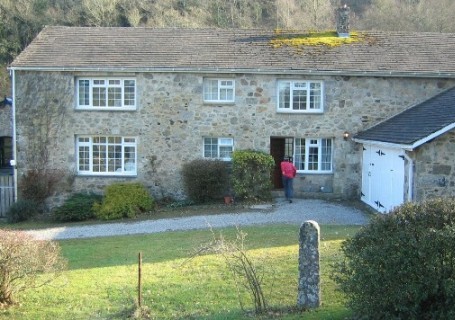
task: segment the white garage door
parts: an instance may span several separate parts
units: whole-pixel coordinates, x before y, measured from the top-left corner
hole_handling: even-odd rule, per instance
[[[385,213],[400,205],[404,202],[404,188],[405,184],[404,182],[405,176],[404,172],[405,164],[405,158],[402,150],[385,148],[373,145],[363,145],[363,152],[362,177],[362,189],[361,200],[381,212]]]

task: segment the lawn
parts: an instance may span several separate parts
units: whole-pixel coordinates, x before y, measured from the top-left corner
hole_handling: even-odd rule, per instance
[[[193,256],[200,246],[212,240],[213,234],[207,230],[198,230],[142,235],[60,241],[62,252],[69,263],[68,269],[53,285],[26,292],[20,297],[21,305],[0,312],[0,319],[125,319],[132,317],[137,299],[138,252],[142,252],[143,304],[146,308],[150,319],[252,319],[252,314],[242,310],[239,301],[251,312],[252,307],[247,294],[237,290],[233,279],[222,258],[214,255]],[[274,311],[264,315],[261,319],[342,319],[350,316],[350,310],[345,307],[343,296],[338,292],[330,278],[330,264],[340,258],[339,248],[342,241],[360,229],[356,226],[321,226],[322,305],[319,309],[303,314],[292,310],[296,306],[298,273],[298,225],[271,225],[241,228],[247,233],[246,242],[249,254],[260,267],[266,299]],[[228,239],[235,239],[236,228],[214,230],[215,235],[223,234]]]

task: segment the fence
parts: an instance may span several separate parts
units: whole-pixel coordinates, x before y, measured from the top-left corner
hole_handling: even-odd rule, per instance
[[[0,175],[0,218],[6,217],[6,214],[10,206],[13,204],[14,200],[14,179],[13,175]]]

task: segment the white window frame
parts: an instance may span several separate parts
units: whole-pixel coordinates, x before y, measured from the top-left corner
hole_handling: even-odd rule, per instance
[[[103,136],[94,136],[82,135],[76,137],[76,165],[78,175],[126,176],[137,176],[137,137]],[[111,149],[113,148],[121,148],[120,152]],[[101,157],[97,157],[97,153],[103,154]]]
[[[109,77],[105,78],[99,77],[80,77],[76,79],[76,109],[89,110],[136,110],[137,92],[136,78],[114,77]],[[103,105],[97,105],[97,90],[102,93],[102,101],[104,101]],[[81,86],[84,81],[86,86]],[[112,99],[114,95],[116,99]],[[114,90],[118,92],[113,92]]]
[[[234,140],[233,138],[229,138],[219,137],[221,138],[213,137],[204,137],[203,140],[203,157],[207,159],[216,159],[224,161],[231,161],[232,159],[232,153],[234,150]],[[209,138],[211,141],[210,145],[211,145],[215,146],[214,142],[216,142],[216,149],[216,154],[213,154],[210,150],[206,150],[206,146],[210,144],[206,143]],[[223,148],[230,148],[230,156],[228,157],[224,157],[222,156],[223,152]]]
[[[332,138],[294,138],[294,163],[298,172],[307,173],[333,173],[333,150],[334,146]],[[304,144],[302,148],[302,140]],[[328,151],[324,150],[328,149]]]
[[[277,80],[277,112],[282,113],[324,113],[324,85],[323,81],[309,80]],[[305,94],[299,96],[299,92]],[[300,96],[304,99],[299,100]],[[287,91],[286,95],[283,94]],[[301,101],[301,103],[297,102]]]
[[[203,78],[203,101],[207,103],[235,103],[235,79],[231,79],[225,78],[221,79],[209,78]],[[212,87],[211,89],[210,84]]]

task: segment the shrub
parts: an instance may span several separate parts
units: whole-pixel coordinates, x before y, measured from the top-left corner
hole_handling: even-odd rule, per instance
[[[38,204],[33,200],[21,199],[11,205],[7,213],[7,221],[10,223],[15,223],[28,220],[33,217],[39,213]]]
[[[102,196],[100,195],[93,194],[77,193],[68,198],[62,206],[58,207],[53,210],[53,216],[56,221],[82,221],[90,219],[95,217],[94,211],[93,209],[94,203],[102,201]]]
[[[23,176],[21,178],[18,186],[21,194],[20,195],[22,199],[32,200],[39,206],[41,211],[44,209],[45,200],[55,192],[57,185],[62,179],[64,177],[64,173],[59,170],[30,170]]]
[[[0,230],[0,307],[7,307],[17,302],[17,294],[22,291],[44,285],[48,283],[54,279],[58,272],[63,270],[66,264],[64,259],[60,256],[60,248],[57,243],[49,241],[35,240],[29,235],[21,231]]]
[[[342,291],[346,293],[349,305],[357,313],[369,319],[455,319],[455,199],[438,199],[419,204],[406,204],[396,209],[388,215],[377,217],[354,237],[344,242],[341,249],[346,259],[335,266],[335,278]]]
[[[246,150],[244,151],[233,151],[233,187],[237,197],[250,200],[270,200],[272,186],[271,179],[272,169],[274,168],[275,164],[273,157],[265,153],[257,151]]]
[[[136,217],[138,213],[149,211],[153,209],[154,205],[154,200],[149,194],[146,188],[142,184],[136,183],[116,183],[106,187],[104,198],[101,204],[95,202],[93,209],[97,218],[105,220],[119,219],[124,217],[131,218]]]
[[[182,170],[184,186],[188,196],[191,200],[197,203],[203,203],[222,198],[223,195],[229,191],[229,180],[228,163],[219,160],[197,159],[183,165],[183,170]]]

